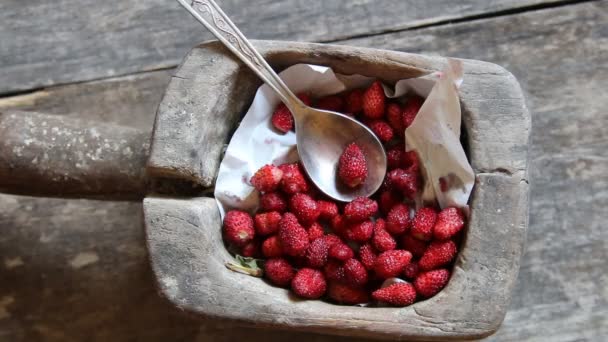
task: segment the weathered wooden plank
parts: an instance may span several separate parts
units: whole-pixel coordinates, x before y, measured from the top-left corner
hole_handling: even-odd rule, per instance
[[[606,268],[608,232],[605,228],[605,209],[608,205],[606,130],[608,98],[602,96],[608,77],[606,66],[606,1],[455,25],[386,35],[350,42],[354,44],[488,60],[505,66],[515,74],[526,91],[533,118],[531,170],[531,210],[528,246],[510,310],[502,327],[490,340],[503,341],[570,341],[577,340],[600,341],[608,334],[607,312],[608,282]],[[0,339],[12,341],[126,340],[144,339],[150,341],[182,340],[215,341],[344,341],[348,339],[307,334],[236,328],[232,324],[206,321],[199,331],[198,323],[179,315],[156,296],[144,252],[140,205],[90,201],[69,201],[0,196],[0,248],[4,264],[0,265],[0,317],[4,308],[11,317],[0,319]],[[99,261],[76,270],[65,262],[91,247],[101,252]],[[134,97],[120,107],[140,106]],[[74,304],[70,311],[65,303]]]
[[[186,52],[196,43],[212,37],[181,9],[175,0],[109,0],[105,1],[87,0],[32,1],[6,0],[0,3],[0,94],[66,83],[103,78],[176,65]],[[455,2],[448,0],[433,1],[432,7],[427,1],[413,0],[387,0],[380,3],[372,0],[352,1],[258,0],[254,3],[235,0],[226,0],[219,3],[250,38],[317,41],[325,41],[423,25],[454,19],[543,4],[556,4],[568,0],[467,0]]]

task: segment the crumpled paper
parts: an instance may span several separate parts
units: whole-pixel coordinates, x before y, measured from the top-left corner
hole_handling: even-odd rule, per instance
[[[406,146],[408,150],[418,149],[424,165],[423,174],[425,181],[424,200],[432,200],[436,196],[442,208],[447,204],[465,207],[473,185],[474,176],[459,140],[460,124],[460,109],[456,87],[461,83],[462,72],[458,62],[451,62],[443,73],[435,73],[419,78],[401,80],[397,82],[394,89],[384,86],[387,97],[395,98],[412,92],[426,99],[415,121],[406,131]],[[251,105],[229,143],[219,169],[214,193],[222,218],[227,210],[238,208],[252,213],[257,209],[259,198],[258,192],[250,185],[249,180],[254,173],[264,165],[269,163],[278,164],[297,161],[296,138],[294,131],[279,135],[272,127],[270,120],[273,110],[281,100],[268,85],[262,85],[258,90]],[[375,79],[359,75],[346,75],[336,74],[329,68],[315,65],[299,64],[288,68],[278,75],[294,93],[309,92],[314,98],[339,93],[348,89],[366,87]],[[458,187],[449,187],[449,191],[439,191],[438,180],[453,175],[462,181],[466,193],[459,192]]]

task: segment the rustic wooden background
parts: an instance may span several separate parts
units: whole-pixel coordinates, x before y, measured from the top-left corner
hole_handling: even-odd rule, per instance
[[[504,324],[490,341],[604,341],[608,339],[608,100],[608,1],[526,0],[444,0],[320,1],[290,0],[217,1],[250,38],[327,42],[484,60],[500,64],[515,74],[525,91],[532,116],[531,163],[531,202],[528,241],[516,290]],[[347,341],[338,337],[237,328],[225,322],[201,321],[177,311],[156,294],[145,251],[140,203],[47,199],[0,195],[0,341],[265,341]],[[211,37],[172,0],[58,0],[0,1],[0,109],[17,108],[110,122],[151,130],[154,114],[171,73],[190,47]]]

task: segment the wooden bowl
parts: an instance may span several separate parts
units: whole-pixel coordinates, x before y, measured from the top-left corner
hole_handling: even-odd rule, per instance
[[[144,202],[145,224],[150,259],[161,294],[181,309],[204,317],[225,319],[256,326],[388,339],[436,340],[481,338],[496,331],[504,317],[516,279],[524,244],[527,226],[528,197],[527,166],[530,119],[519,84],[511,73],[496,65],[479,61],[463,60],[465,74],[460,93],[463,112],[463,130],[471,164],[476,173],[476,184],[472,195],[470,221],[448,285],[436,296],[404,308],[367,308],[334,305],[327,302],[295,299],[284,289],[271,286],[262,280],[227,270],[223,264],[232,259],[222,242],[220,217],[214,198],[183,198],[147,197]],[[225,144],[252,100],[261,81],[216,41],[195,47],[187,56],[171,81],[157,114],[148,169],[150,177],[212,189]],[[357,73],[391,82],[404,78],[417,77],[442,69],[446,62],[444,58],[354,47],[306,43],[257,41],[255,45],[276,70],[298,63],[326,65],[343,74]]]

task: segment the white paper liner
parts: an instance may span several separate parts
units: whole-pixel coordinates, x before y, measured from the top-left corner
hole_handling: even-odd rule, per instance
[[[449,77],[442,77],[436,82],[441,73],[432,74],[422,78],[400,80],[396,83],[394,91],[385,85],[385,93],[390,97],[399,97],[410,92],[427,98],[412,126],[406,130],[406,144],[410,150],[415,147],[420,149],[422,160],[425,164],[424,176],[432,180],[433,185],[441,177],[451,172],[471,183],[465,183],[467,191],[466,195],[456,191],[441,193],[431,192],[438,195],[439,203],[451,203],[460,207],[466,206],[467,200],[473,185],[473,175],[459,140],[460,112],[456,87],[452,86],[454,94],[450,94],[445,83],[462,78],[453,73],[449,67],[446,71]],[[295,145],[296,141],[294,132],[279,134],[272,127],[270,120],[272,113],[281,100],[267,85],[262,85],[258,90],[250,107],[233,136],[227,148],[219,169],[214,193],[222,218],[227,210],[238,208],[253,213],[257,208],[259,199],[258,192],[250,185],[249,180],[258,169],[269,163],[278,164],[297,161],[298,157]],[[281,78],[294,93],[306,92],[316,98],[338,93],[348,89],[366,87],[375,79],[359,75],[345,75],[335,74],[330,68],[312,65],[299,64],[288,68],[279,74]],[[456,131],[446,130],[444,125],[432,120],[447,120]],[[449,148],[441,150],[437,157],[428,154],[443,145]],[[420,147],[425,144],[427,131],[434,136],[429,136],[428,143],[433,145],[427,149]],[[444,101],[443,96],[449,96],[450,101]],[[438,166],[442,166],[443,170],[434,170]],[[432,193],[425,188],[425,195]],[[426,164],[425,158],[429,158],[430,164]],[[455,93],[456,102],[454,107],[453,97]],[[470,175],[466,174],[465,170],[470,170]],[[441,127],[436,129],[427,125]],[[440,91],[434,91],[441,85]],[[413,140],[409,143],[408,136]],[[434,103],[428,104],[431,99]]]

